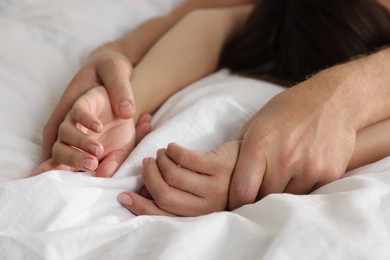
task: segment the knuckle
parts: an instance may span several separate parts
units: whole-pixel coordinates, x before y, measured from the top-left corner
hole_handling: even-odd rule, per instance
[[[305,169],[306,175],[314,175],[313,179],[313,181],[315,177],[318,183],[319,182],[323,185],[330,183],[336,180],[341,176],[338,167],[336,167],[332,164],[327,163],[323,160],[319,159],[318,160],[314,160],[310,161],[306,164]]]
[[[282,171],[286,171],[291,168],[298,163],[300,157],[298,152],[297,152],[293,149],[286,149],[284,153],[280,159],[279,166]]]
[[[176,187],[177,185],[177,179],[175,175],[172,171],[162,171],[161,173],[163,178],[168,185],[171,186]]]
[[[124,67],[124,65],[127,69],[129,67],[129,63],[123,58],[125,57],[118,56],[114,56],[116,57],[111,57],[107,58],[104,62],[104,66],[110,67],[115,69],[116,68]]]
[[[167,209],[171,207],[172,203],[172,201],[171,197],[168,192],[164,191],[162,191],[157,194],[156,195],[154,199],[159,208],[163,209]]]
[[[178,163],[180,165],[186,165],[189,159],[191,159],[191,158],[188,152],[184,150],[182,150],[178,152],[177,157],[176,163]]]
[[[232,173],[234,168],[234,164],[233,166],[228,162],[223,162],[219,161],[215,163],[214,163],[211,168],[213,176],[214,175],[220,175],[224,176],[228,175],[229,177]]]

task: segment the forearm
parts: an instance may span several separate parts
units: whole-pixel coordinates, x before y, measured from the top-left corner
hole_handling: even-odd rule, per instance
[[[207,7],[201,3],[197,4],[197,1],[185,1],[169,14],[153,18],[148,20],[129,32],[121,38],[115,41],[105,44],[93,52],[95,53],[105,51],[114,51],[123,54],[130,62],[134,66],[138,64],[138,63],[154,44],[180,20],[186,15],[192,11],[197,9]]]
[[[318,74],[326,81],[323,85],[318,87],[328,88],[333,92],[332,103],[336,104],[338,113],[343,113],[345,117],[356,130],[362,129],[370,125],[390,117],[390,47],[376,53],[329,69]]]
[[[146,55],[134,70],[133,75],[132,84],[136,102],[137,112],[137,116],[141,113],[152,113],[170,96],[187,85],[217,69],[220,53],[226,41],[233,36],[236,31],[242,26],[251,9],[249,6],[240,7],[225,9],[214,9],[197,11],[187,16],[182,20],[156,43]]]
[[[123,54],[130,62],[135,67],[138,63],[156,42],[178,22],[189,13],[195,10],[206,8],[211,8],[225,5],[228,6],[228,3],[225,4],[221,3],[219,4],[212,1],[186,0],[176,8],[169,14],[153,18],[148,20],[129,32],[121,38],[115,41],[105,44],[94,51],[94,53],[102,51],[114,51]],[[250,0],[241,2],[251,2]]]
[[[105,51],[113,51],[118,52],[124,55],[130,62],[134,66],[136,65],[159,38],[163,35],[177,22],[176,17],[169,15],[166,16],[158,17],[149,20],[144,23],[118,40],[108,43],[98,48],[92,55]]]
[[[382,121],[375,124],[369,126],[361,130],[357,133],[356,145],[347,169],[348,171],[379,160],[384,158],[390,155],[390,135],[388,134],[390,129],[390,118]]]

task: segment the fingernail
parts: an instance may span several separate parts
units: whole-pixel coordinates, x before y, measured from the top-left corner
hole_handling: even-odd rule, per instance
[[[92,122],[91,125],[91,129],[96,132],[100,132],[101,130],[101,125],[95,122]]]
[[[87,158],[89,159],[83,159],[82,162],[82,167],[87,170],[92,170],[93,168],[94,161],[95,160],[91,159]]]
[[[133,110],[133,106],[131,102],[129,101],[124,101],[119,104],[119,111],[123,114],[128,114],[132,112]]]
[[[87,150],[91,153],[95,155],[99,155],[99,146],[98,146],[94,144],[88,144],[87,146]]]
[[[132,199],[128,194],[124,193],[122,193],[119,197],[120,204],[121,202],[123,205],[130,206],[132,205]]]

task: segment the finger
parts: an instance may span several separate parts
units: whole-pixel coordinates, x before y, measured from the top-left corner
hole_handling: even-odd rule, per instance
[[[242,142],[238,158],[230,186],[229,195],[229,209],[232,210],[247,204],[255,203],[257,196],[258,192],[262,182],[263,176],[266,170],[266,160],[262,151],[249,140],[245,138]]]
[[[308,194],[311,190],[313,187],[313,185],[307,184],[304,180],[296,178],[292,178],[294,179],[291,179],[284,190],[285,193],[287,193],[299,195]]]
[[[163,179],[160,173],[156,163],[153,159],[149,158],[145,158],[143,162],[144,167],[143,170],[143,177],[144,183],[146,187],[156,203],[157,206],[161,209],[176,215],[187,216],[198,216],[205,213],[205,207],[202,199],[196,196],[169,186]]]
[[[58,140],[62,143],[75,147],[85,152],[87,152],[99,158],[99,157],[103,155],[104,151],[104,147],[97,141],[92,137],[85,134],[79,129],[74,125],[68,122],[65,122],[61,124],[59,129]]]
[[[81,98],[74,105],[70,113],[70,118],[74,121],[80,124],[86,128],[93,131],[97,133],[99,133],[102,131],[103,125],[101,121],[98,117],[99,116],[92,114],[91,109],[88,104],[85,104],[85,99]]]
[[[96,177],[102,177],[106,178],[108,177],[112,177],[129,155],[131,151],[123,150],[118,150],[112,152],[105,157],[100,163],[97,169],[96,170]]]
[[[206,174],[206,173],[215,172],[215,166],[220,164],[215,159],[212,153],[208,153],[190,150],[183,147],[175,143],[172,143],[168,145],[166,153],[175,163],[187,169]]]
[[[130,81],[131,71],[131,66],[124,56],[123,58],[119,58],[111,59],[102,63],[98,64],[97,68],[97,72],[110,97],[112,108],[116,115],[124,119],[131,118],[135,113],[135,103]]]
[[[188,192],[197,196],[203,197],[204,195],[209,193],[208,191],[213,189],[212,185],[213,183],[210,179],[211,177],[200,173],[200,174],[187,169],[182,166],[179,166],[167,156],[165,149],[160,149],[157,153],[156,163],[165,182],[170,186]]]
[[[142,113],[137,123],[138,124],[143,123],[141,124],[146,123],[150,124],[152,119],[152,115],[151,114],[147,114],[143,113],[143,115]]]
[[[91,171],[95,170],[98,165],[98,161],[97,158],[89,154],[67,145],[59,142],[56,142],[53,147],[53,159],[59,163],[67,165],[70,167],[80,170]]]
[[[34,176],[41,174],[41,173],[53,170],[73,170],[71,167],[61,164],[57,162],[52,158],[44,162],[35,169],[30,174],[31,177]]]
[[[152,117],[151,116],[150,114],[142,114],[139,119],[136,126],[136,139],[135,143],[137,144],[148,134],[152,131],[151,122]]]
[[[119,198],[118,198],[120,203],[131,212],[136,215],[155,215],[174,216],[176,215],[174,215],[161,209],[156,205],[154,201],[150,200],[139,195],[135,193],[129,192],[125,192],[120,194]]]
[[[291,176],[289,172],[284,172],[276,170],[272,171],[269,168],[269,171],[267,170],[263,177],[263,178],[260,189],[259,190],[257,199],[261,199],[270,194],[277,193],[283,193],[286,188],[286,187],[291,180]]]
[[[57,139],[58,128],[60,124],[64,119],[66,115],[70,110],[76,100],[90,88],[96,85],[96,72],[88,67],[79,72],[74,78],[69,85],[62,96],[59,102],[47,123],[44,129],[43,134],[43,139],[42,152],[43,160],[48,160],[51,156],[52,152],[52,148]]]

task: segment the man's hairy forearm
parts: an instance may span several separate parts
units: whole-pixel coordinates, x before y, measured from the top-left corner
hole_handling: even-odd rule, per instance
[[[340,65],[334,67],[322,72],[325,77],[328,75],[334,79],[329,82],[335,84],[336,88],[335,94],[337,105],[341,111],[345,112],[351,121],[353,127],[357,130],[361,129],[390,117],[390,47],[373,54],[362,57],[350,62]]]

